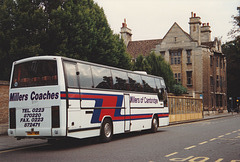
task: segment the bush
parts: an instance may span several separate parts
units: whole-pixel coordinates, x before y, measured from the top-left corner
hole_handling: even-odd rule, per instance
[[[173,87],[172,92],[176,95],[186,94],[187,92],[187,88],[186,88],[180,84],[174,84]]]

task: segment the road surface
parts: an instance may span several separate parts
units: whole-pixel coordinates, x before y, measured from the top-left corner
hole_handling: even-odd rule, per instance
[[[159,128],[157,133],[150,133],[146,131],[119,135],[114,136],[113,140],[108,143],[100,143],[97,138],[86,139],[82,140],[63,140],[55,144],[41,143],[43,144],[0,151],[0,161],[45,161],[101,161],[105,162],[126,161],[149,162],[155,161],[157,162],[178,161],[201,162],[209,161],[210,162],[240,162],[240,115],[236,115],[217,119],[207,120],[196,122],[169,126],[167,127]]]

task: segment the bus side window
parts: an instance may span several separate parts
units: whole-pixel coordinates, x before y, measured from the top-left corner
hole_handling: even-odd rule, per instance
[[[146,76],[142,76],[142,79],[144,88],[144,92],[148,92],[152,93],[156,92],[156,85],[154,79],[154,78]]]
[[[76,65],[75,63],[65,62],[64,61],[64,66],[66,75],[67,83],[68,87],[74,88],[78,88],[79,86],[78,87],[78,82],[76,72]]]
[[[160,80],[156,78],[155,79],[156,87],[157,91],[160,90],[161,86]]]
[[[113,79],[113,88],[119,90],[127,90],[128,79],[127,74],[126,72],[119,71],[115,70],[111,70]]]
[[[82,64],[83,63],[78,63],[79,79],[80,83],[80,87],[83,88],[93,88],[92,75],[91,69],[90,65]]]
[[[94,66],[92,66],[93,79],[94,85],[95,88],[110,89],[112,88],[112,78],[111,74],[110,69]]]
[[[167,89],[164,81],[161,77],[160,81],[162,89],[161,87],[162,94],[162,98],[164,99],[162,99],[164,102],[164,106],[168,106],[167,99]]]
[[[142,92],[143,90],[142,80],[140,76],[141,75],[136,74],[128,73],[129,82],[130,86],[130,91],[135,91]]]
[[[158,97],[160,101],[163,101],[163,92],[164,94],[163,89],[161,85],[160,80],[160,79],[155,78],[156,85],[157,89]]]

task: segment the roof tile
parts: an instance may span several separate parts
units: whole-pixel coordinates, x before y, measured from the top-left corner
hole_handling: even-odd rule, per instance
[[[140,54],[142,54],[144,56],[150,55],[148,54],[150,53],[152,49],[156,47],[156,45],[160,44],[162,41],[162,39],[156,39],[154,40],[150,40],[134,41],[130,41],[127,47],[127,52],[134,58],[135,58]]]

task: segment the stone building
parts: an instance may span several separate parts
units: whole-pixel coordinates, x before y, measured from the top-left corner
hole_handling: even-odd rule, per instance
[[[179,82],[188,89],[188,95],[197,98],[203,98],[204,110],[216,110],[221,111],[227,109],[227,89],[226,66],[226,58],[221,49],[221,41],[216,38],[212,41],[211,38],[211,28],[209,23],[202,23],[201,18],[192,12],[189,21],[190,34],[186,32],[175,22],[163,38],[154,40],[132,41],[131,36],[132,36],[131,29],[127,28],[126,19],[124,22],[121,29],[121,35],[127,47],[127,52],[132,56],[133,60],[140,54],[145,56],[149,54],[153,51],[158,55],[160,55],[170,64],[173,71],[176,82]]]

